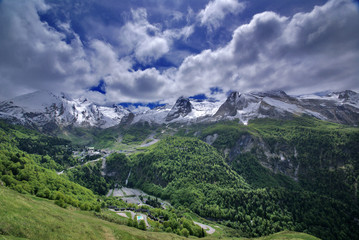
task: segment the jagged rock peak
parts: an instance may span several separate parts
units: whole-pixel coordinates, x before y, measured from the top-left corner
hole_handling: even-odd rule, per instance
[[[236,91],[232,91],[234,92],[231,92],[226,101],[223,103],[215,114],[214,117],[236,116],[238,110],[242,110],[247,107],[250,102],[254,101],[254,97],[252,96],[253,95],[240,93]]]
[[[334,94],[338,95],[338,98],[341,99],[347,100],[353,97],[358,95],[359,94],[351,90],[346,90],[344,91],[331,93]]]
[[[232,91],[229,96],[228,95],[227,102],[228,100],[232,100],[232,101],[238,98],[240,94],[238,94],[240,93],[236,91]]]
[[[229,104],[234,106],[235,105],[236,105],[239,100],[239,99],[241,96],[242,95],[238,92],[236,91],[232,91],[234,92],[231,92],[226,101]]]
[[[199,102],[183,97],[178,98],[174,105],[165,105],[152,109],[142,108],[129,110],[120,105],[102,106],[82,98],[76,98],[72,99],[64,94],[56,95],[47,91],[40,91],[20,96],[0,102],[0,118],[10,122],[42,128],[50,123],[60,126],[89,126],[106,128],[120,124],[133,124],[139,122],[163,123],[168,122],[196,122],[215,121],[223,119],[238,119],[245,124],[251,119],[267,117],[271,118],[284,119],[300,115],[309,115],[323,120],[359,126],[359,94],[350,90],[329,93],[294,96],[289,96],[283,91],[274,91],[258,93],[241,93],[235,90],[229,94],[225,102],[215,102],[205,101]]]
[[[182,96],[178,98],[175,104],[172,108],[171,110],[166,117],[166,121],[171,121],[181,116],[184,117],[192,111],[193,107],[189,99]]]
[[[181,110],[181,112],[187,115],[192,109],[192,105],[189,99],[190,98],[186,98],[182,96],[178,98],[175,104],[172,109],[177,110],[175,109]]]

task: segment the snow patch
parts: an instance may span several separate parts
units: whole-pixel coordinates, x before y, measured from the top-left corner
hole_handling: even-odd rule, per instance
[[[290,104],[282,101],[273,99],[268,97],[264,97],[263,100],[265,102],[270,105],[282,110],[285,111],[293,113],[301,113],[304,111],[298,107],[298,106],[294,104]]]

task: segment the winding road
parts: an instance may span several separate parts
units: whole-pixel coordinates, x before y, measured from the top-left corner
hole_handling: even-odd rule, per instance
[[[213,234],[215,231],[215,229],[207,225],[193,221],[194,223],[195,224],[199,226],[203,229],[207,231],[205,232],[208,234]]]

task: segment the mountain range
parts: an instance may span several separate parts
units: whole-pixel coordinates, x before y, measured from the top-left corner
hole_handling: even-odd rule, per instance
[[[151,124],[158,124],[178,122],[183,123],[213,122],[221,120],[230,120],[237,119],[245,125],[249,120],[258,118],[289,119],[295,116],[308,115],[322,120],[349,125],[357,126],[359,122],[359,94],[349,90],[338,92],[333,92],[322,95],[318,94],[294,96],[287,95],[284,91],[277,91],[242,93],[235,91],[231,92],[225,102],[216,101],[212,99],[198,100],[182,97],[178,98],[176,102],[155,108],[142,110],[138,109],[134,111],[119,105],[103,106],[93,103],[85,98],[73,99],[65,94],[56,95],[45,90],[23,95],[4,101],[0,102],[0,118],[18,124],[34,127],[38,129],[47,131],[58,127],[71,126],[108,128],[120,124],[131,124],[141,122],[147,122]]]

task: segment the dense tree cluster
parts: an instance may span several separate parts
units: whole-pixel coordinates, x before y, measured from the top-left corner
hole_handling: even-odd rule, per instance
[[[236,187],[247,188],[248,186],[245,182],[242,177],[237,174],[231,169],[220,154],[211,146],[199,140],[191,138],[167,137],[158,144],[150,151],[145,153],[141,153],[131,156],[133,162],[135,174],[131,175],[131,183],[138,185],[149,183],[154,183],[165,188],[170,182],[172,187],[176,185],[188,186],[204,182],[210,184],[215,184],[219,186],[225,186],[229,185]]]
[[[100,160],[99,162],[92,164],[87,164],[83,166],[78,166],[75,168],[70,169],[66,171],[66,175],[70,180],[83,186],[91,190],[95,193],[101,195],[106,195],[110,189],[110,185],[101,174],[101,166],[102,162]]]
[[[78,207],[85,210],[98,209],[97,197],[93,193],[92,191],[81,186],[55,173],[55,171],[44,168],[37,163],[37,159],[41,158],[41,156],[27,153],[17,148],[17,139],[15,136],[20,133],[15,129],[11,129],[14,131],[6,131],[1,124],[0,133],[0,178],[5,184],[7,186],[21,193],[29,193],[41,197],[55,200],[58,205],[65,207],[69,204],[73,206]]]

